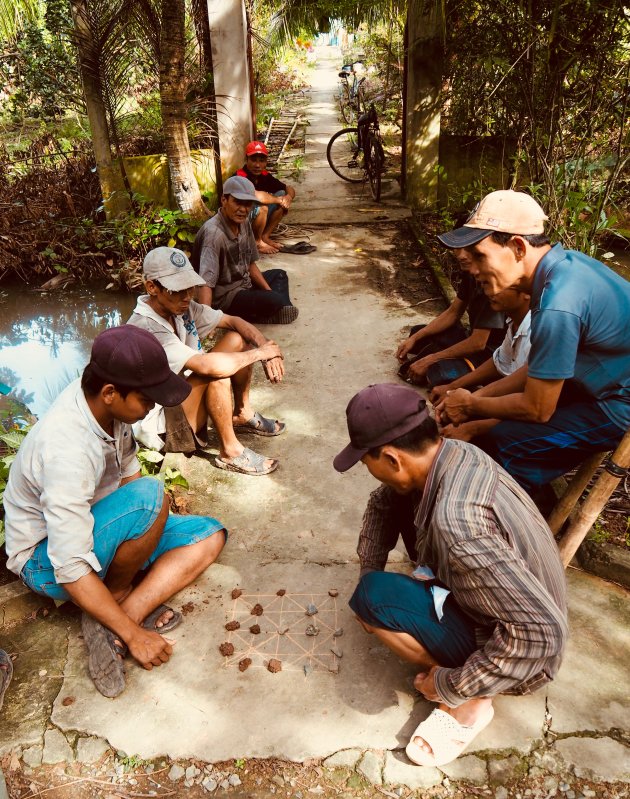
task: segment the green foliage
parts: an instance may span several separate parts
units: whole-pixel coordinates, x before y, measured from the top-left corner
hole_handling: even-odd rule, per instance
[[[141,472],[142,476],[151,476],[156,477],[161,480],[164,484],[165,491],[173,495],[177,486],[186,489],[190,488],[188,482],[179,470],[166,467],[164,471],[160,471],[164,458],[163,454],[154,450],[140,449],[137,454],[141,467]]]
[[[240,759],[235,759],[234,764],[236,769],[243,769],[247,761],[243,758],[238,758]]]

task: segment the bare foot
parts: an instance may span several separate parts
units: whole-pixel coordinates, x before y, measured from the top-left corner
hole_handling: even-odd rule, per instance
[[[279,253],[279,248],[275,247],[275,246],[261,240],[261,241],[257,242],[257,248],[261,254],[266,254],[273,255]]]
[[[247,425],[249,421],[253,418],[253,414],[250,414],[247,418],[243,415],[233,416],[233,426],[234,428]],[[274,422],[274,432],[277,434],[283,427],[283,423],[276,419]]]
[[[155,628],[158,629],[162,627],[169,622],[174,615],[174,613],[170,608],[165,611],[159,616],[155,623]]]

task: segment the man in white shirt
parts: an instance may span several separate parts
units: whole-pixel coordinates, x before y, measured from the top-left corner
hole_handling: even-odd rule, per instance
[[[196,302],[192,298],[196,287],[206,285],[181,250],[160,246],[149,252],[144,260],[143,273],[147,294],[140,297],[128,323],[153,333],[164,349],[172,372],[183,375],[192,389],[189,396],[180,405],[164,415],[159,408],[134,432],[143,443],[158,449],[165,446],[156,434],[165,434],[166,451],[192,452],[206,445],[208,417],[212,422],[219,440],[219,454],[214,461],[217,467],[250,475],[266,475],[277,468],[277,459],[266,458],[241,444],[234,430],[265,436],[275,436],[285,432],[286,424],[255,412],[250,403],[250,387],[254,363],[261,360],[267,377],[272,384],[280,382],[284,374],[283,356],[277,344],[267,339],[255,326],[244,320]],[[217,328],[227,331],[222,339],[207,353],[201,342]]]
[[[190,386],[170,370],[164,351],[152,335],[129,325],[107,330],[94,340],[90,361],[80,378],[69,385],[25,438],[12,465],[4,498],[8,566],[31,590],[58,601],[71,600],[83,610],[82,629],[88,652],[88,669],[96,687],[104,696],[115,697],[125,688],[123,658],[128,651],[146,670],[167,662],[173,646],[162,634],[181,622],[181,615],[162,603],[196,579],[218,556],[227,538],[223,524],[209,517],[169,515],[169,503],[160,480],[141,477],[131,425],[145,416],[157,401],[167,407],[181,402],[190,394]],[[134,586],[137,573],[148,568],[146,576]]]

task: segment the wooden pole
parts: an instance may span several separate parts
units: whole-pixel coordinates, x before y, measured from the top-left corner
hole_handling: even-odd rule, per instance
[[[617,448],[612,455],[578,512],[575,519],[559,543],[559,550],[562,561],[565,568],[569,565],[575,553],[616,487],[630,466],[630,430],[628,430]]]
[[[570,481],[564,493],[555,506],[548,517],[547,522],[554,536],[559,533],[564,523],[576,506],[584,490],[592,478],[594,473],[600,465],[606,453],[602,452],[596,452],[583,461],[576,473]]]

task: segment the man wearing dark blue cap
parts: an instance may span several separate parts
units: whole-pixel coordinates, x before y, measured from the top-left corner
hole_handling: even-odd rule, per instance
[[[473,444],[441,438],[421,396],[408,387],[381,383],[364,389],[353,397],[346,410],[350,443],[334,460],[335,469],[344,472],[360,460],[383,485],[372,493],[363,520],[358,549],[362,577],[349,603],[362,626],[399,656],[420,668],[414,686],[438,707],[416,729],[407,747],[408,758],[419,765],[440,766],[454,760],[493,719],[493,698],[500,693],[527,694],[553,679],[559,668],[567,636],[566,588],[563,570],[552,534],[529,497],[500,466]],[[389,551],[395,547],[400,534],[414,554],[415,568],[412,576],[384,571]]]
[[[223,524],[210,517],[169,515],[169,503],[160,480],[141,477],[131,425],[146,415],[156,403],[169,407],[182,402],[191,391],[189,383],[171,371],[163,347],[151,333],[128,324],[102,332],[94,341],[90,360],[81,378],[70,384],[26,437],[12,465],[4,500],[8,565],[34,592],[58,601],[71,600],[83,610],[82,629],[88,652],[88,669],[97,689],[106,697],[116,697],[125,687],[123,658],[128,651],[146,670],[167,662],[172,652],[172,643],[162,635],[181,623],[181,615],[162,603],[196,579],[219,555],[227,538]],[[139,582],[135,579],[141,570],[149,570]]]

